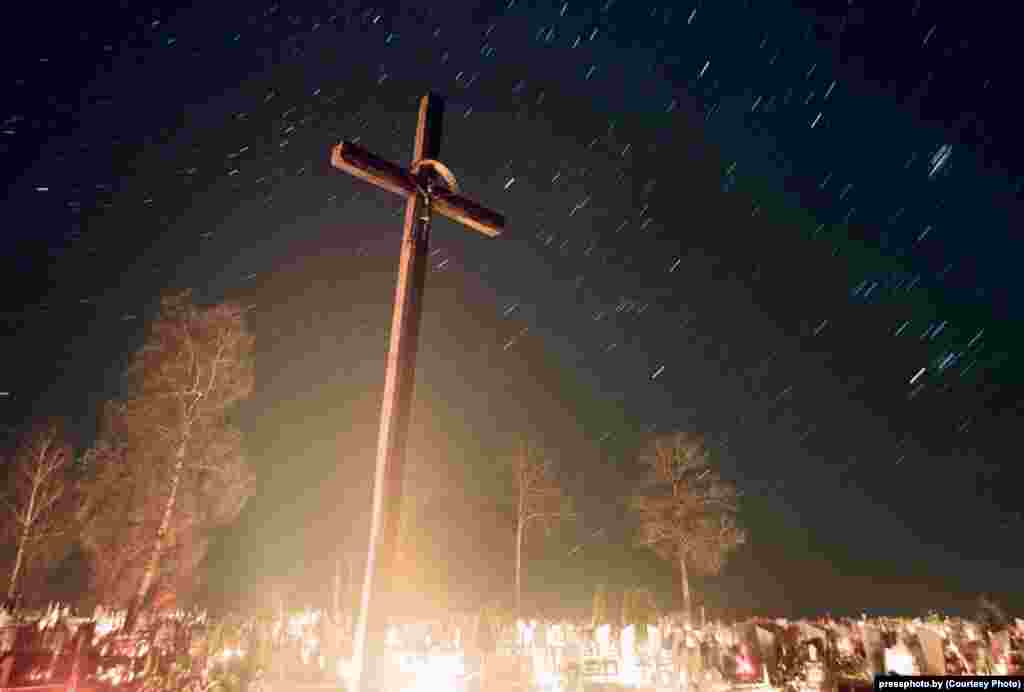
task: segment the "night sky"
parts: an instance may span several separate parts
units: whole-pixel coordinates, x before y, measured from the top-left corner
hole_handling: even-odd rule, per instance
[[[132,8],[99,1],[67,9],[28,3],[5,9],[0,117],[2,254],[0,421],[10,432],[35,415],[65,415],[84,446],[95,433],[96,404],[119,393],[120,374],[164,288],[193,287],[202,300],[235,299],[248,306],[257,343],[257,391],[238,413],[259,491],[234,527],[220,535],[208,563],[211,593],[243,592],[267,577],[286,576],[316,592],[335,555],[365,550],[370,483],[403,201],[329,168],[330,147],[348,138],[405,165],[411,153],[418,99],[431,88],[448,99],[441,156],[468,195],[508,216],[507,234],[493,241],[441,219],[434,228],[409,457],[416,490],[447,512],[445,547],[464,556],[507,552],[501,541],[451,529],[485,514],[498,460],[522,433],[548,446],[584,517],[561,542],[586,544],[570,558],[556,539],[538,559],[530,588],[583,595],[596,581],[671,589],[671,568],[627,547],[630,520],[615,498],[637,480],[636,452],[647,435],[678,429],[703,431],[743,490],[751,540],[720,577],[698,583],[708,603],[722,612],[790,615],[968,608],[983,590],[1017,609],[1024,561],[1016,547],[1024,525],[1016,470],[1022,386],[1019,269],[1023,175],[1009,17],[939,4],[738,0],[662,5],[634,2],[343,3],[299,1]],[[483,580],[496,586],[512,576],[497,568]]]

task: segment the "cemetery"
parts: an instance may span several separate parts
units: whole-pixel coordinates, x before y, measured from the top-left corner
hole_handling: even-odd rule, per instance
[[[272,1],[251,16],[213,17],[233,3],[196,3],[195,14],[157,11],[132,18],[122,46],[112,35],[128,10],[41,21],[26,37],[73,27],[81,46],[58,36],[43,54],[18,69],[14,103],[40,98],[38,114],[4,114],[5,153],[23,154],[3,216],[20,240],[5,253],[18,267],[34,257],[33,281],[1,311],[12,346],[0,395],[0,457],[5,475],[0,570],[8,589],[0,611],[0,692],[610,692],[868,692],[884,674],[893,689],[916,689],[915,676],[953,676],[946,689],[1003,689],[996,676],[1024,676],[1024,625],[984,599],[979,615],[776,617],[893,604],[917,614],[986,588],[1013,595],[1021,582],[1004,547],[1024,516],[1002,470],[1021,406],[1011,296],[994,278],[1015,276],[1001,218],[1016,219],[1024,176],[972,187],[999,166],[978,104],[983,95],[1001,119],[1008,96],[991,98],[988,55],[972,88],[949,80],[947,114],[926,99],[939,55],[959,66],[970,44],[926,9],[872,21],[923,59],[859,58],[865,11],[850,0],[840,15],[789,16],[787,3],[697,3],[680,12],[630,3],[477,3],[448,17],[450,2],[391,10],[334,1],[301,10]],[[711,604],[738,619],[695,617],[694,594],[729,565],[735,570]],[[625,592],[613,608],[595,592],[592,613],[569,603],[606,577]],[[51,86],[80,63],[100,87],[68,82],[60,98]],[[997,228],[991,248],[958,228]],[[935,498],[957,496],[958,513],[934,513]],[[321,593],[330,562],[336,564],[332,607]],[[908,104],[919,121],[899,131]],[[891,92],[875,94],[876,70]]]
[[[851,691],[871,688],[874,675],[1015,675],[1024,668],[1024,620],[994,625],[946,617],[789,620],[758,618],[730,624],[687,625],[678,614],[659,615],[646,623],[594,625],[593,620],[526,621],[486,610],[433,621],[389,618],[385,648],[387,689],[424,692],[439,690],[535,690],[562,691],[618,689],[724,692],[728,690]],[[205,612],[174,611],[142,617],[132,635],[123,630],[125,613],[98,608],[89,616],[74,616],[66,605],[53,604],[42,612],[3,612],[0,625],[0,689],[75,690],[273,690],[315,686],[322,689],[349,689],[353,649],[353,616],[309,609],[275,616],[210,618]]]

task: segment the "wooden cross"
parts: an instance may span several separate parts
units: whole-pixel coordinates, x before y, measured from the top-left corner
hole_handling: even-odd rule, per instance
[[[383,667],[387,596],[391,586],[401,498],[404,461],[427,261],[431,218],[435,212],[493,238],[504,230],[504,217],[460,195],[453,175],[437,159],[440,149],[444,103],[439,97],[430,93],[421,99],[411,167],[404,168],[378,157],[352,142],[342,142],[332,150],[331,165],[360,179],[406,198],[405,218],[385,380],[376,462],[369,546],[354,646],[352,683],[356,692],[376,692],[386,684]]]

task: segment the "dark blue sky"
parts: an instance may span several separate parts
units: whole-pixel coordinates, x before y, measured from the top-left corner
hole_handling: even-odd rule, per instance
[[[434,88],[449,99],[442,156],[469,194],[508,215],[509,231],[490,241],[439,221],[427,296],[413,454],[448,493],[480,478],[518,432],[546,439],[594,529],[607,526],[611,542],[624,541],[629,527],[614,507],[643,434],[687,426],[706,432],[745,491],[754,544],[707,590],[719,606],[780,612],[951,606],[983,590],[1009,594],[1024,566],[1007,548],[1022,527],[1012,450],[1021,390],[1018,288],[1012,278],[1020,251],[1021,171],[1004,21],[990,14],[946,14],[924,4],[721,2],[676,6],[515,1],[446,7],[308,2],[126,11],[103,3],[55,17],[26,5],[9,21],[2,123],[4,259],[2,420],[13,428],[35,413],[67,415],[88,439],[95,404],[116,393],[118,375],[162,287],[191,286],[209,299],[236,298],[252,305],[260,385],[240,416],[262,490],[214,556],[224,583],[291,566],[317,574],[316,556],[360,547],[398,240],[400,202],[329,169],[329,146],[347,137],[403,163],[410,154],[417,98]]]

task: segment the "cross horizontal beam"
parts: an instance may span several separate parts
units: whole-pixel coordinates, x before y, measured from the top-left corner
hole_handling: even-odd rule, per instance
[[[353,142],[345,141],[334,147],[331,158],[332,166],[348,173],[359,179],[406,198],[418,192],[415,176],[407,169],[381,158]],[[431,197],[433,211],[490,237],[496,237],[503,232],[505,225],[504,215],[479,205],[464,196],[443,188],[435,190]]]

